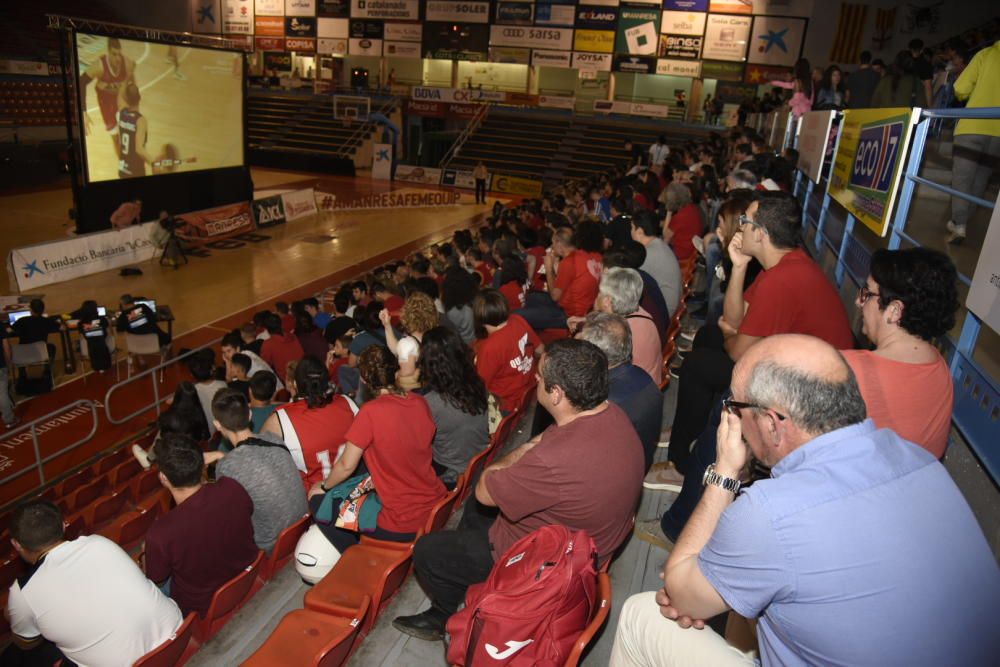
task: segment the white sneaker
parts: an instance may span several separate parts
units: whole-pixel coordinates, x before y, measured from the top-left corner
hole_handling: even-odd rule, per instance
[[[953,245],[962,243],[966,237],[966,225],[954,225],[946,242]]]
[[[946,222],[946,228],[948,232],[953,233],[955,232],[956,228],[956,226],[952,219]]]
[[[149,460],[147,451],[142,448],[139,444],[133,444],[131,450],[133,455],[143,468],[143,469],[147,470],[151,468],[151,464]]]
[[[704,255],[705,253],[704,243],[704,239],[700,236],[696,236],[692,237],[692,244],[695,249],[699,254]]]
[[[680,492],[684,481],[684,476],[671,467],[666,469],[652,470],[644,477],[643,487],[647,489]]]

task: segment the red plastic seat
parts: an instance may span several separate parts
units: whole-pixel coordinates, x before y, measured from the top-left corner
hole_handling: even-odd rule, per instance
[[[105,478],[101,477],[79,488],[71,494],[65,497],[67,507],[69,511],[78,511],[97,500],[107,489],[107,482]]]
[[[87,527],[83,517],[78,515],[79,516],[64,519],[64,539],[70,541],[75,539],[81,535]]]
[[[103,496],[99,498],[87,508],[85,508],[83,517],[86,523],[93,528],[104,525],[123,513],[128,503],[129,497],[127,493],[112,492],[110,495]]]
[[[599,572],[598,577],[598,600],[589,623],[575,643],[573,649],[567,658],[564,667],[577,667],[583,652],[609,616],[612,598],[610,578],[606,572]]]
[[[57,497],[65,497],[80,488],[84,486],[93,480],[94,476],[93,470],[89,468],[85,468],[55,486],[55,493]]]
[[[194,637],[199,644],[203,644],[217,633],[229,620],[248,598],[260,567],[264,559],[264,552],[260,551],[254,561],[236,576],[224,584],[214,593],[209,607],[204,615],[196,620],[194,626]]]
[[[570,337],[570,331],[566,328],[555,328],[551,329],[544,329],[537,332],[539,338],[543,344],[547,345],[552,342],[559,340],[565,339]]]
[[[117,466],[107,473],[107,477],[112,488],[116,491],[120,491],[131,485],[134,479],[142,473],[143,469],[137,460],[130,458]]]
[[[194,623],[198,615],[193,612],[187,615],[180,626],[170,638],[135,662],[133,667],[172,667],[182,664],[181,658],[185,652],[192,638]]]
[[[293,556],[297,543],[308,527],[311,519],[310,515],[306,514],[299,520],[289,526],[280,533],[271,552],[262,565],[258,573],[259,579],[263,582],[269,581]]]
[[[345,551],[332,570],[306,593],[304,601],[306,609],[336,615],[344,609],[360,609],[367,598],[371,599],[371,611],[366,616],[360,627],[359,637],[366,636],[380,613],[390,601],[408,574],[412,553],[413,543],[394,543],[363,538],[361,543]]]
[[[26,565],[19,555],[14,553],[6,556],[0,564],[0,589],[5,591],[12,585],[16,578],[26,570]]]
[[[147,510],[136,509],[125,513],[106,526],[95,532],[119,544],[123,549],[128,550],[135,546],[141,541],[159,513],[159,506],[158,504]]]
[[[324,613],[301,609],[295,610],[286,615],[261,647],[244,663],[242,667],[272,667],[276,665],[293,665],[327,667],[337,667],[345,663],[350,655],[353,645],[370,607],[370,599],[365,597],[360,609],[342,609],[334,614],[332,606]]]
[[[450,492],[440,501],[432,509],[424,528],[423,534],[442,529],[451,516],[459,499],[459,489],[457,488]]]
[[[490,453],[492,444],[486,447],[471,459],[467,468],[459,480],[456,489],[460,495],[460,502],[464,501],[470,494],[474,492],[474,486],[486,464],[487,457]]]
[[[159,480],[158,471],[154,469],[150,469],[141,473],[132,480],[132,496],[137,502],[149,496],[158,491],[162,487]]]
[[[104,456],[92,466],[95,476],[104,475],[129,459],[133,459],[130,451],[124,448],[121,448]]]

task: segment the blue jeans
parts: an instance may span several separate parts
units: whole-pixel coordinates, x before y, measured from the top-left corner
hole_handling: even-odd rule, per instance
[[[531,327],[537,331],[548,329],[561,329],[567,327],[567,316],[561,307],[551,297],[548,292],[529,292],[526,296],[525,306],[515,312],[526,320]]]
[[[713,238],[705,248],[706,280],[706,294],[710,295],[712,288],[716,283],[716,274],[715,276],[716,267],[722,259],[722,250],[721,245],[716,238]]]

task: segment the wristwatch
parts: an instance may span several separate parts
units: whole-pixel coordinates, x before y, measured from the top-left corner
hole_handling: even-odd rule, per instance
[[[741,482],[738,480],[723,476],[716,472],[715,465],[713,462],[706,470],[703,477],[703,485],[714,485],[722,488],[736,495],[740,492]]]
[[[326,487],[324,479],[323,481],[321,481],[319,486],[324,493],[330,491],[330,489]]]

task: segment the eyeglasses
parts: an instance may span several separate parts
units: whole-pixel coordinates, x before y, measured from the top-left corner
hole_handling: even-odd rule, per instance
[[[760,229],[764,230],[763,226],[755,221],[749,218],[745,214],[741,214],[738,219],[739,224],[742,228],[742,226],[747,224]]]
[[[728,397],[723,400],[722,404],[724,410],[739,417],[743,416],[739,413],[741,409],[754,409],[767,410],[771,408],[757,404],[736,401],[731,398],[733,397]],[[786,419],[786,417],[780,413],[774,411],[774,414],[782,421]]]
[[[869,290],[866,285],[861,285],[859,289],[858,296],[857,298],[860,305],[864,306],[871,297],[879,297],[880,293]]]

